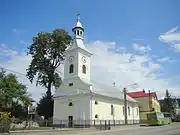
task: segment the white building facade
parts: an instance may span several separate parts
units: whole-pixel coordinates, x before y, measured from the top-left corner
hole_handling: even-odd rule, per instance
[[[73,38],[73,43],[67,49],[65,54],[64,71],[64,78],[62,83],[60,87],[56,91],[54,97],[54,105],[53,124],[63,124],[67,125],[68,123],[72,121],[77,124],[82,124],[88,121],[90,125],[96,120],[112,120],[114,124],[123,124],[125,118],[124,97],[122,92],[114,87],[106,86],[102,84],[98,84],[90,79],[91,70],[90,69],[90,62],[92,54],[89,50],[87,50],[83,42],[84,29],[80,21],[79,15],[76,24],[72,30],[74,35]],[[127,120],[132,123],[137,123],[139,120],[139,109],[137,101],[127,96]]]

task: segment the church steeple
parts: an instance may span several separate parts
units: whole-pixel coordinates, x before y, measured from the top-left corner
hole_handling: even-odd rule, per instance
[[[80,21],[80,14],[77,14],[77,18],[75,26],[72,28],[72,30],[74,34],[74,38],[77,39],[82,39],[83,41],[84,33],[84,29]]]

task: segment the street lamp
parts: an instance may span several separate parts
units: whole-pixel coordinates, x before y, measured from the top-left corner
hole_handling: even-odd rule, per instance
[[[126,87],[137,86],[139,84],[136,83],[132,83],[134,84],[126,85],[123,90],[124,96],[124,106],[125,120],[125,125],[127,125],[127,91]]]

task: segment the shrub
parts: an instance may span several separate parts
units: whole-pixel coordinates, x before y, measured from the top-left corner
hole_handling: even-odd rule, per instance
[[[11,124],[10,113],[8,112],[0,112],[0,133],[8,133],[10,129],[10,122]]]

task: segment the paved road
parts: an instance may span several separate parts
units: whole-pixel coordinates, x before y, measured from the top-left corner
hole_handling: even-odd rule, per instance
[[[36,132],[28,133],[10,133],[13,135],[180,135],[180,123],[173,123],[173,124],[162,126],[148,127],[130,126],[126,126],[116,127],[112,128],[112,130],[103,131],[93,130],[81,130],[80,132],[76,130],[77,131],[60,131],[44,132],[40,132],[34,133]]]

